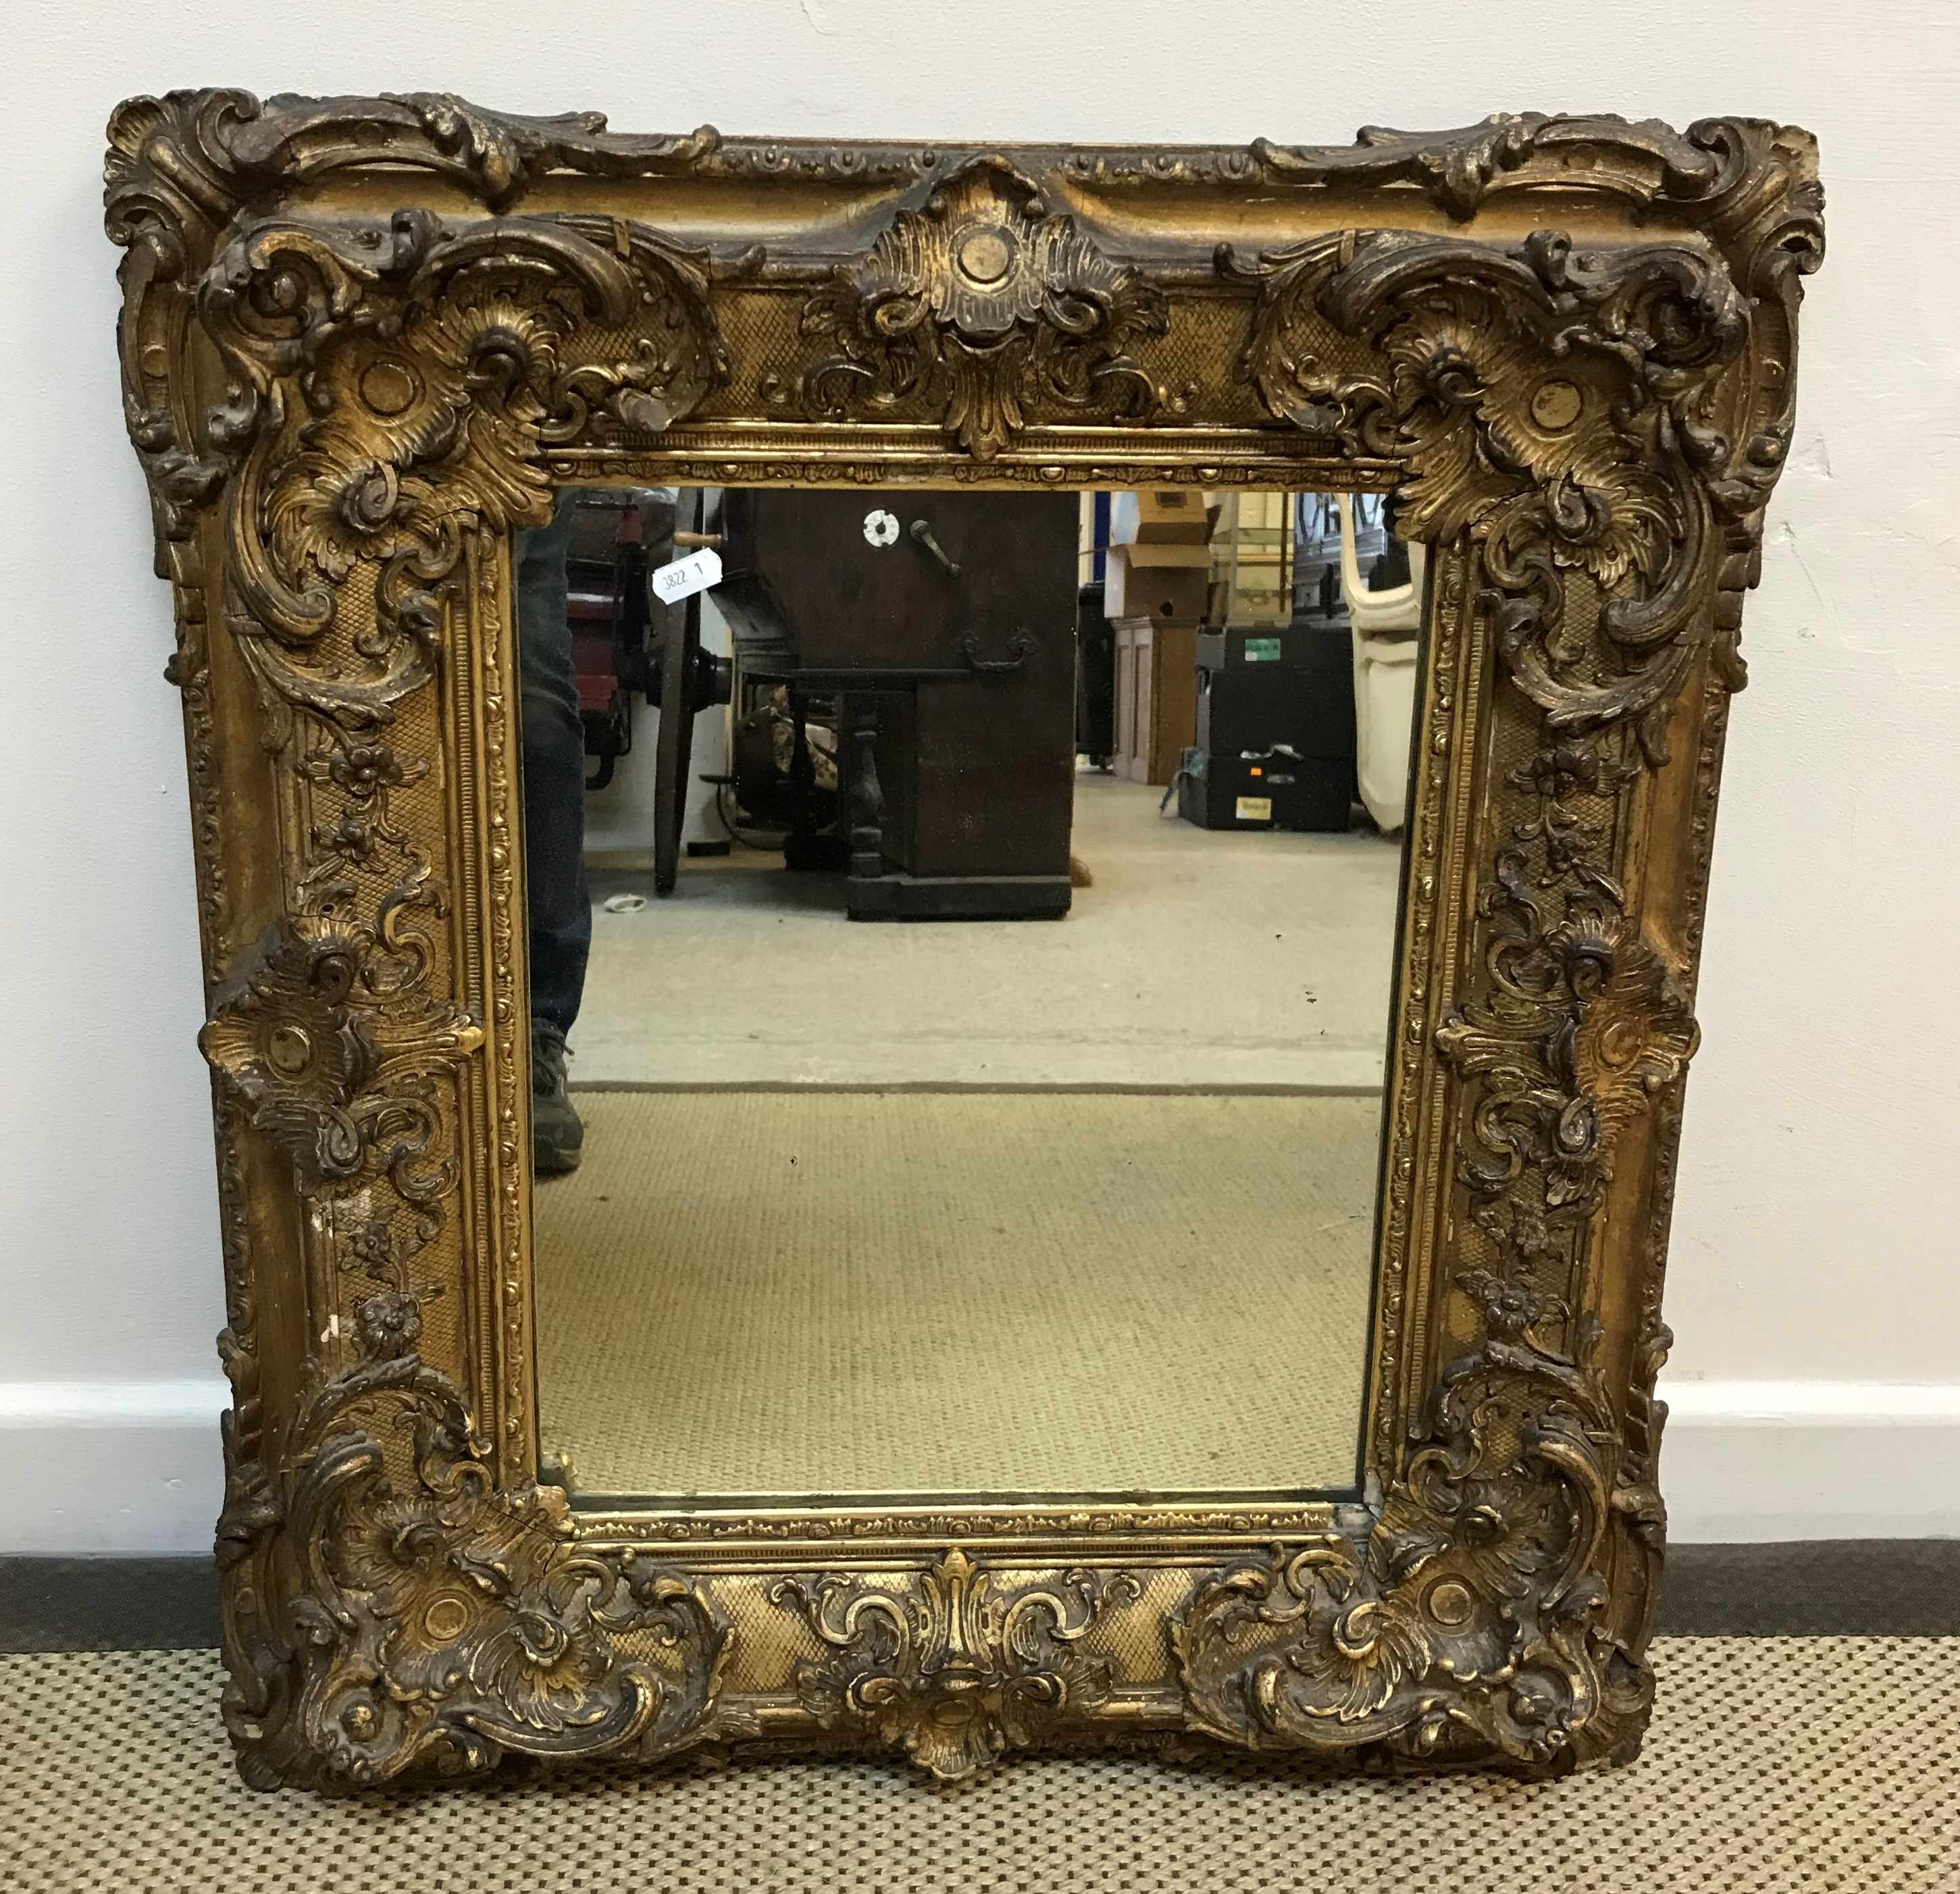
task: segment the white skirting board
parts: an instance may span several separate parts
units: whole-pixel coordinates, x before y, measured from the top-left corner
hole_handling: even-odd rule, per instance
[[[1660,1464],[1672,1538],[1680,1543],[1759,1543],[1821,1539],[1960,1537],[1960,1384],[1905,1385],[1840,1382],[1662,1382],[1659,1392],[1669,1406]]]
[[[208,1379],[141,1382],[0,1382],[0,1554],[135,1555],[208,1552],[224,1494],[218,1416],[230,1403],[228,1385],[215,1376]]]
[[[1681,1543],[1960,1536],[1960,1387],[1811,1382],[1697,1382],[1663,1385],[1670,1409],[1662,1469],[1673,1538]],[[218,1418],[229,1395],[215,1378],[148,1383],[0,1383],[0,1553],[136,1555],[207,1551],[221,1498]]]

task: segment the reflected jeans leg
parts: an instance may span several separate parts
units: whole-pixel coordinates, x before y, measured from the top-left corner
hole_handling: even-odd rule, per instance
[[[520,533],[517,540],[517,627],[532,1019],[567,1034],[580,1011],[593,923],[584,857],[585,776],[584,742],[567,610],[567,561],[574,496],[561,491],[551,524]]]

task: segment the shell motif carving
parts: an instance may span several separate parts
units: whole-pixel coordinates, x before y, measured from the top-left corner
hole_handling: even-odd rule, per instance
[[[776,1581],[772,1599],[796,1606],[827,1648],[826,1656],[798,1666],[797,1690],[824,1728],[853,1731],[868,1742],[901,1747],[925,1771],[943,1781],[964,1778],[995,1763],[1009,1747],[1029,1745],[1107,1701],[1111,1688],[1109,1659],[1078,1648],[1107,1610],[1138,1596],[1137,1582],[1127,1575],[1071,1571],[1053,1584],[1004,1588],[956,1546],[902,1594],[839,1575]]]
[[[425,1174],[418,1168],[438,1139],[441,1111],[431,1081],[474,1051],[484,1038],[480,1025],[428,992],[420,958],[397,936],[392,950],[371,931],[308,917],[270,942],[255,968],[220,999],[199,1040],[208,1061],[243,1105],[247,1121],[274,1139],[292,1158],[301,1177],[313,1187],[348,1181],[374,1165],[386,1171],[406,1201],[426,1202],[446,1190],[452,1166],[444,1160]]]
[[[1036,186],[1001,159],[972,161],[938,188],[922,210],[901,211],[862,262],[842,265],[804,307],[803,332],[833,341],[838,352],[806,370],[800,380],[801,402],[812,418],[840,419],[918,404],[978,460],[996,458],[1032,420],[1061,415],[1142,423],[1174,402],[1125,351],[1134,341],[1167,332],[1168,299],[1135,268],[1111,262],[1067,215],[1049,215]]]

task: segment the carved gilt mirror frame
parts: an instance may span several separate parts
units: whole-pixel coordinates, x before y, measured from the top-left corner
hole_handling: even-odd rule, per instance
[[[646,1762],[701,1745],[901,1749],[937,1777],[964,1775],[1017,1746],[1194,1738],[1408,1766],[1482,1762],[1540,1773],[1636,1753],[1653,1692],[1645,1659],[1664,1531],[1656,1482],[1662,1279],[1723,730],[1767,503],[1790,441],[1800,282],[1823,249],[1813,141],[1762,121],[1516,116],[1434,136],[1370,131],[1354,148],[980,148],[613,135],[597,115],[506,118],[444,96],[310,100],[212,90],[128,102],[110,122],[107,221],[123,257],[120,356],[129,428],[149,483],[187,736],[228,1304],[221,1566],[230,1726],[248,1781],[341,1787],[487,1770],[507,1756]],[[552,483],[880,483],[1394,491],[1401,530],[1433,548],[1385,1139],[1366,1463],[1352,1502],[1047,1503],[593,1514],[540,1479],[529,1274],[528,1072],[511,636],[511,530],[548,518]]]

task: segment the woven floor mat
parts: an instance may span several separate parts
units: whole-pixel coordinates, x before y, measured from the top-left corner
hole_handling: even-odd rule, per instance
[[[778,1495],[1328,1490],[1352,1486],[1360,1422],[1381,1105],[1376,1096],[800,1093],[580,1094],[586,1155],[577,1174],[540,1184],[535,1198],[536,1296],[542,1431],[587,1494]]]
[[[1794,1894],[1798,1890],[1947,1894],[1960,1887],[1960,1639],[1666,1640],[1656,1648],[1661,1699],[1645,1757],[1631,1768],[1530,1786],[1484,1775],[1401,1782],[1331,1778],[1296,1766],[1135,1758],[1016,1759],[972,1788],[933,1792],[896,1763],[766,1762],[346,1801],[247,1791],[233,1773],[216,1711],[219,1667],[210,1653],[27,1655],[0,1659],[0,1886],[24,1894],[226,1889],[226,1894],[514,1894],[540,1890],[930,1891],[1225,1894],[1258,1889],[1492,1894]]]

